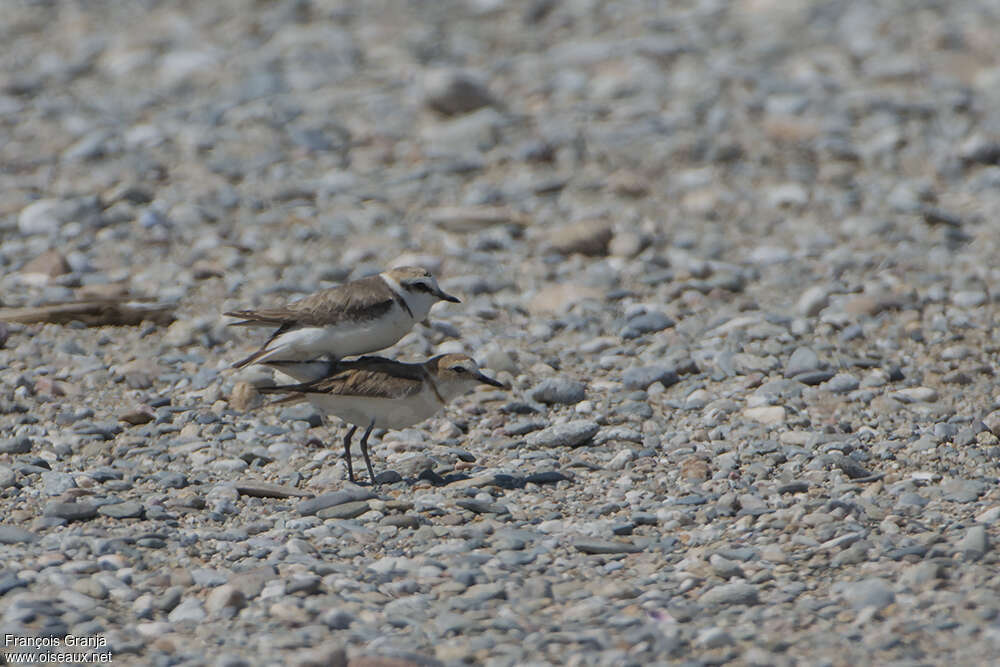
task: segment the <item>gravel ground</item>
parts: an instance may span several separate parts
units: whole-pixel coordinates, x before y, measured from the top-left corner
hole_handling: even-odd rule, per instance
[[[33,2],[7,2],[0,26],[0,298],[7,309],[123,293],[175,306],[177,321],[114,327],[68,322],[0,326],[0,628],[16,637],[82,638],[121,665],[647,665],[968,665],[1000,662],[1000,514],[996,313],[1000,227],[1000,6],[971,0],[805,0],[354,2],[331,1]],[[267,380],[265,369],[229,370],[264,334],[227,329],[220,311],[291,298],[395,264],[424,264],[464,303],[442,305],[388,354],[411,360],[450,350],[470,353],[514,388],[470,393],[433,420],[374,439],[374,463],[392,482],[373,488],[348,485],[338,443],[344,428],[304,406],[267,406],[248,385]]]

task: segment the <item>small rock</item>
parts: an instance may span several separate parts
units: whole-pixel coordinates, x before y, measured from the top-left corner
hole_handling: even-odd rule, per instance
[[[324,508],[316,512],[316,516],[321,519],[351,519],[359,516],[370,510],[370,506],[368,501],[357,501],[347,502]]]
[[[32,542],[38,539],[38,536],[26,530],[14,526],[6,525],[0,525],[0,544],[8,545],[22,543]]]
[[[938,400],[938,392],[932,388],[926,387],[912,387],[899,390],[889,395],[902,403],[928,402],[934,402]]]
[[[0,440],[0,454],[25,454],[30,452],[32,447],[32,442],[30,438],[26,437],[11,438]]]
[[[572,307],[586,300],[603,301],[604,293],[598,289],[573,283],[548,285],[539,290],[528,304],[528,308],[531,313],[538,315],[559,314],[567,312]]]
[[[555,229],[549,235],[549,244],[553,250],[565,254],[572,254],[576,253],[589,256],[607,256],[613,233],[611,225],[608,221],[597,219],[590,219],[569,224]]]
[[[674,326],[675,322],[666,315],[658,311],[651,311],[629,319],[627,325],[622,329],[621,336],[625,339],[633,339],[645,334],[659,331]]]
[[[661,383],[664,387],[668,387],[679,382],[679,376],[673,368],[657,365],[651,365],[628,368],[623,375],[623,382],[626,388],[632,390],[645,390],[651,385],[657,382]]]
[[[348,667],[347,655],[343,645],[331,643],[318,647],[299,651],[290,656],[288,663],[289,667]],[[399,667],[404,667],[404,663],[409,666],[409,661],[399,661],[395,659],[384,661],[369,662],[370,658],[353,658],[350,663],[358,667],[388,667],[393,664]]]
[[[425,75],[423,82],[425,103],[431,108],[445,115],[452,115],[471,112],[494,103],[494,99],[485,84],[478,75],[465,70],[441,68],[432,70]]]
[[[258,407],[262,404],[262,397],[255,387],[250,383],[241,381],[234,384],[232,392],[229,398],[230,407],[239,412],[248,412]]]
[[[749,419],[767,425],[771,425],[783,423],[786,418],[786,411],[784,407],[780,406],[760,406],[756,407],[748,408],[743,411],[743,415]]]
[[[141,503],[134,501],[125,501],[125,502],[103,505],[98,509],[98,513],[104,516],[121,519],[124,518],[140,518],[144,513],[144,508]]]
[[[51,496],[58,496],[77,486],[73,476],[68,473],[53,471],[43,471],[40,476],[44,493]]]
[[[209,614],[218,615],[227,607],[237,611],[243,608],[246,604],[246,597],[243,591],[237,587],[231,584],[224,584],[214,588],[208,596],[206,600],[206,608]]]
[[[860,581],[851,583],[843,588],[842,594],[853,609],[859,610],[869,607],[874,607],[879,610],[883,609],[895,601],[895,595],[890,585],[886,580],[879,578],[870,578]]]
[[[587,538],[575,540],[573,546],[579,551],[586,554],[607,554],[630,553],[637,553],[643,551],[642,547],[632,543],[608,540],[592,539]]]
[[[92,220],[98,217],[101,209],[100,202],[96,196],[86,196],[66,200],[46,199],[36,201],[22,209],[18,218],[18,228],[23,235],[45,235],[52,236],[58,233],[64,224],[72,222],[78,222],[90,225]]]
[[[168,620],[172,623],[193,622],[195,623],[203,621],[207,615],[202,605],[201,601],[197,598],[190,597],[181,601],[168,615]]]
[[[148,423],[156,418],[156,413],[149,405],[142,405],[123,413],[119,417],[120,420],[133,425],[140,425]]]
[[[736,577],[743,577],[744,573],[742,567],[737,563],[718,554],[712,554],[709,559],[709,563],[713,571],[719,576],[725,579]]]
[[[297,507],[300,514],[304,516],[314,515],[321,510],[350,502],[369,500],[375,496],[371,491],[352,485],[340,490],[328,493],[300,502]]]
[[[798,310],[803,316],[810,317],[815,317],[829,304],[829,293],[826,287],[820,286],[813,286],[804,291],[800,297],[797,306]]]
[[[860,381],[855,377],[848,373],[838,373],[822,385],[822,386],[833,393],[848,393],[857,389],[860,385]]]
[[[525,440],[530,447],[573,447],[584,444],[596,434],[600,427],[596,422],[585,420],[576,420],[565,423],[554,425],[532,434]]]
[[[55,249],[44,252],[30,261],[21,268],[21,273],[27,275],[36,275],[41,277],[46,280],[60,276],[68,273],[72,270],[65,257]]]
[[[569,405],[578,403],[584,399],[586,393],[584,384],[578,381],[566,378],[557,377],[545,379],[530,391],[529,396],[536,401],[547,404],[564,404]]]
[[[701,604],[710,606],[739,604],[746,605],[758,605],[758,592],[756,587],[750,584],[741,582],[734,582],[716,586],[708,590],[700,596],[699,600]]]
[[[97,516],[97,507],[92,504],[84,502],[62,502],[54,501],[46,505],[42,515],[49,517],[56,517],[64,519],[68,521],[79,521],[90,520]]]
[[[798,347],[792,354],[787,363],[784,370],[784,374],[786,378],[790,378],[800,374],[815,371],[820,369],[820,361],[817,354],[811,349],[806,347]]]
[[[706,649],[715,649],[734,645],[735,642],[732,636],[723,629],[716,627],[710,627],[699,632],[696,638],[695,643],[699,646]]]
[[[956,545],[957,550],[968,560],[978,560],[983,557],[989,548],[989,541],[985,526],[981,525],[975,525],[968,529],[965,535]]]

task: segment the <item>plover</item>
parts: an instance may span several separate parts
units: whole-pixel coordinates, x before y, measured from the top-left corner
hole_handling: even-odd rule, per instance
[[[366,356],[355,360],[320,362],[273,362],[269,364],[290,376],[305,381],[298,384],[259,388],[262,393],[286,392],[293,395],[281,401],[307,399],[322,413],[336,416],[351,425],[343,441],[349,480],[355,481],[350,452],[351,441],[358,427],[366,427],[360,444],[370,478],[374,485],[375,477],[368,450],[368,438],[374,428],[401,429],[421,422],[437,413],[446,403],[480,384],[506,388],[504,384],[482,373],[473,359],[463,354],[447,354],[434,357],[422,363],[403,363],[375,356]]]
[[[272,308],[224,312],[226,316],[242,318],[232,326],[273,326],[278,327],[259,350],[234,364],[233,368],[241,368],[252,363],[264,363],[273,360],[306,360],[324,356],[335,359],[377,351],[395,344],[419,321],[425,320],[431,307],[438,301],[461,302],[458,298],[445,293],[439,286],[433,275],[420,267],[401,267],[314,293],[300,300]]]

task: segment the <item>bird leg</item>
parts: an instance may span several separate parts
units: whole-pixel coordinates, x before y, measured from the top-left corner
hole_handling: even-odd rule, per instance
[[[368,449],[368,440],[375,423],[375,419],[373,418],[367,428],[362,437],[360,444],[372,485],[375,486],[375,476],[372,464],[370,460]]]
[[[349,480],[353,483],[355,482],[354,473],[353,473],[350,449],[352,438],[357,429],[357,425],[352,425],[344,438],[344,456],[348,472]]]

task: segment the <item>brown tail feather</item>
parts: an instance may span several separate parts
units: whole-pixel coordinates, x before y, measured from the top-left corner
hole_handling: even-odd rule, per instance
[[[260,349],[249,356],[232,364],[231,368],[236,369],[242,368],[252,363],[270,351],[266,346]]]
[[[255,311],[243,310],[241,311],[230,311],[222,313],[225,317],[244,318],[240,321],[228,323],[229,326],[250,326],[279,325],[286,321],[278,317],[274,317]]]
[[[283,323],[268,339],[260,349],[248,357],[233,364],[232,368],[237,369],[242,368],[254,362],[262,356],[271,351],[269,347],[272,342],[292,326],[288,323]],[[232,313],[226,313],[228,316]],[[238,311],[241,312],[249,312],[247,311]]]

